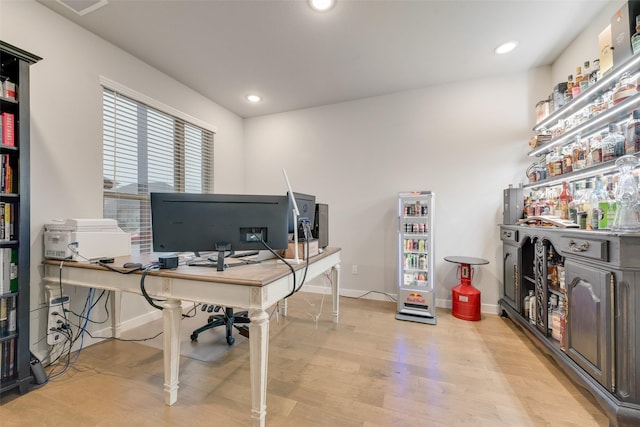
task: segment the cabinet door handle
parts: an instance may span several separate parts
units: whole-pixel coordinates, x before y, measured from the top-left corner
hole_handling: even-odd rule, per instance
[[[569,248],[574,252],[583,252],[589,249],[589,244],[588,242],[584,242],[579,245],[577,245],[573,240],[569,240]]]

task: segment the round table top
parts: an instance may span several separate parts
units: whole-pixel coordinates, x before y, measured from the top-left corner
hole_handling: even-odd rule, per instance
[[[464,264],[477,265],[482,265],[490,263],[488,262],[490,261],[480,258],[461,256],[448,256],[444,258],[445,260],[454,263]]]

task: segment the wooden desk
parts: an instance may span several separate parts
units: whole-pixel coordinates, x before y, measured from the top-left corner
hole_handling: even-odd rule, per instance
[[[250,311],[250,365],[252,404],[251,416],[254,426],[265,426],[269,325],[269,317],[266,310],[287,296],[293,288],[293,276],[287,266],[273,259],[257,264],[231,268],[219,273],[214,268],[182,266],[175,270],[162,270],[149,273],[145,279],[145,289],[150,296],[165,299],[163,306],[164,352],[164,379],[165,403],[170,406],[177,401],[180,346],[181,304],[183,300],[243,308]],[[112,334],[116,338],[120,333],[119,306],[121,291],[140,294],[140,274],[123,275],[94,264],[75,262],[64,262],[60,271],[61,261],[45,260],[44,282],[48,285],[58,287],[61,273],[62,284],[114,291]],[[322,253],[311,258],[306,277],[307,282],[330,270],[333,302],[333,320],[336,324],[339,319],[339,290],[340,248],[326,248]],[[294,265],[297,286],[301,284],[305,263]],[[115,259],[114,267],[121,266],[128,261],[141,261],[125,257]]]

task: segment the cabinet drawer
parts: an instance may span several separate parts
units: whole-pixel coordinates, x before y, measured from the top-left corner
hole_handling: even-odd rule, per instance
[[[588,238],[587,239],[574,237],[575,236],[562,236],[560,239],[560,247],[555,249],[567,255],[594,259],[607,262],[609,261],[608,246],[608,241]]]
[[[507,229],[502,229],[501,232],[501,240],[507,242],[517,242],[518,240],[518,232],[517,230]]]

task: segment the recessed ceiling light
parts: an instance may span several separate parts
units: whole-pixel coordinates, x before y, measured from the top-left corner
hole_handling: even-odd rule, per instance
[[[321,12],[330,10],[335,5],[336,1],[337,0],[309,0],[310,7],[317,11],[321,11]]]
[[[518,41],[509,41],[502,44],[495,48],[494,52],[497,54],[504,54],[510,52],[515,49],[518,45]]]
[[[259,96],[254,94],[249,94],[251,95],[247,95],[246,98],[249,102],[256,103],[261,101],[263,99]]]

